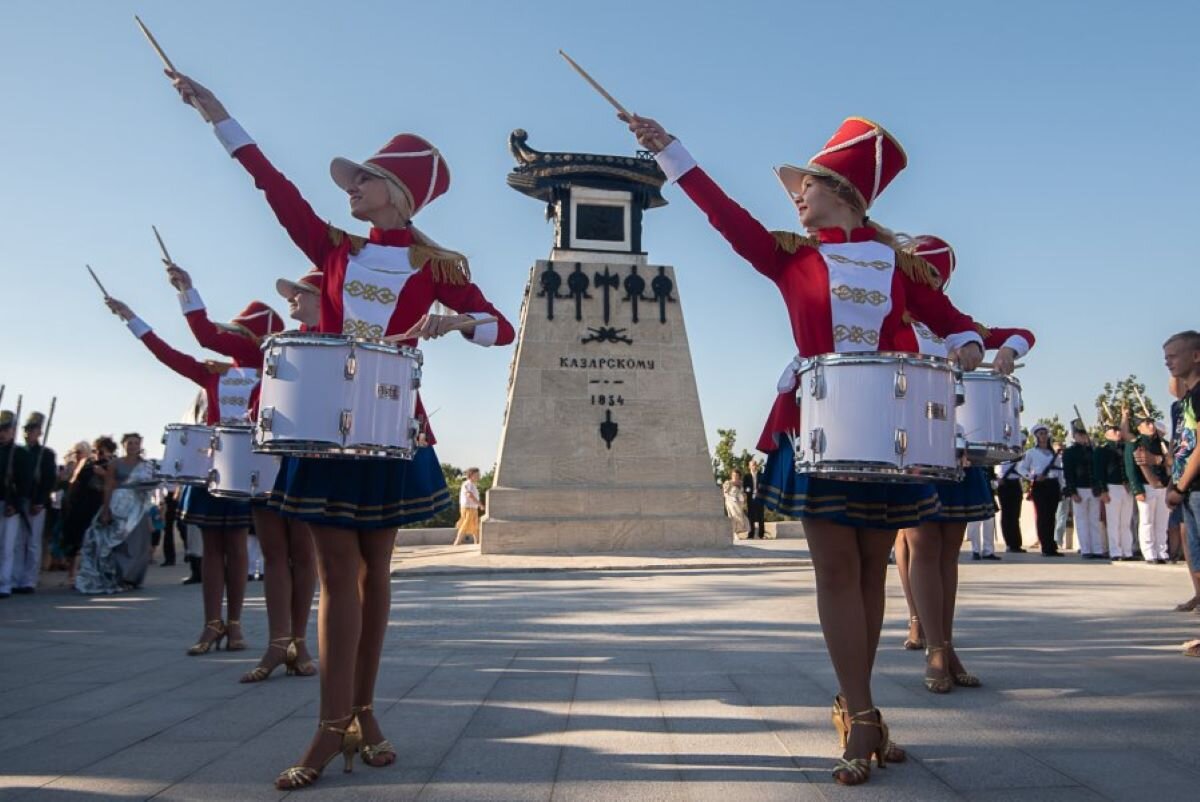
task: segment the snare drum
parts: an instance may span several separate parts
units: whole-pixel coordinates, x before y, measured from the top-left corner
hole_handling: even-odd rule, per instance
[[[1004,376],[993,370],[978,370],[962,375],[965,400],[957,412],[958,423],[962,427],[967,456],[973,464],[985,466],[1020,458],[1024,450],[1024,437],[1019,419],[1024,409],[1020,381],[1010,376]]]
[[[214,496],[225,498],[253,498],[268,495],[272,490],[279,467],[279,458],[270,454],[253,452],[253,426],[215,426],[211,439],[212,467],[208,475],[208,490]]]
[[[164,455],[158,466],[156,477],[161,480],[187,484],[206,484],[211,466],[210,444],[213,428],[202,424],[167,424],[163,435]]]
[[[291,333],[272,336],[266,340],[259,415],[254,434],[255,451],[315,457],[413,458],[420,426],[415,417],[417,391],[420,382],[422,355],[418,350],[398,345],[334,334]]]
[[[889,481],[958,481],[962,476],[957,450],[955,411],[959,399],[956,387],[956,372],[947,358],[907,353],[871,352],[821,355],[802,361],[796,398],[800,408],[801,430],[794,443],[797,472],[844,480]]]

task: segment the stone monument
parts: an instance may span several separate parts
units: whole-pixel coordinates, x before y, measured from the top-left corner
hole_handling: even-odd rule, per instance
[[[519,337],[511,366],[505,418],[494,486],[489,492],[481,539],[483,553],[555,553],[663,550],[725,547],[732,543],[731,525],[724,513],[722,495],[714,481],[681,306],[681,289],[671,266],[650,265],[642,248],[643,212],[666,204],[660,193],[665,177],[649,154],[626,156],[540,152],[528,147],[524,130],[510,136],[510,149],[518,163],[507,179],[513,189],[547,203],[547,217],[554,221],[554,243],[548,260],[538,260],[530,272],[521,312]]]

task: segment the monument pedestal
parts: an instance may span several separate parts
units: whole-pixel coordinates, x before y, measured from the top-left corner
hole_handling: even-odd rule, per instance
[[[521,312],[519,334],[510,374],[506,412],[494,484],[488,495],[480,545],[484,554],[598,552],[721,548],[732,544],[732,529],[713,476],[675,274],[671,267],[649,265],[641,247],[642,211],[665,203],[658,191],[665,179],[651,158],[541,153],[527,147],[524,132],[515,132],[509,144],[521,164],[508,179],[522,193],[547,201],[557,236],[550,260],[538,261],[531,271]]]

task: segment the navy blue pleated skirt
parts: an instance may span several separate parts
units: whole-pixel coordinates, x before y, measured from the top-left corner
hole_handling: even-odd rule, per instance
[[[219,498],[212,495],[201,485],[188,485],[184,490],[180,515],[182,522],[204,528],[244,528],[250,525],[251,516],[250,505],[247,500],[239,499]]]
[[[938,495],[932,484],[844,481],[796,473],[792,446],[786,441],[768,456],[763,477],[766,506],[777,513],[791,517],[827,520],[848,527],[893,530],[912,527],[935,516],[939,507]]]
[[[943,522],[969,522],[986,520],[993,517],[996,511],[988,472],[982,467],[968,467],[965,472],[963,481],[957,483],[945,482],[936,483],[935,487],[942,507],[933,520]]]
[[[274,487],[267,506],[285,516],[327,526],[355,529],[389,528],[427,520],[451,505],[451,498],[433,447],[421,447],[412,460],[317,458],[284,457]]]

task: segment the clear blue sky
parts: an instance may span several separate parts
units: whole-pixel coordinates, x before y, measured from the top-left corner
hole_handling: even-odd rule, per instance
[[[454,173],[453,189],[417,219],[426,232],[470,255],[479,285],[514,320],[531,263],[547,255],[551,236],[541,205],[506,188],[508,132],[523,126],[537,149],[630,153],[635,145],[604,104],[558,59],[556,48],[567,49],[633,110],[659,118],[736,198],[771,228],[796,228],[793,212],[770,172],[775,163],[806,160],[845,116],[864,115],[884,123],[905,144],[911,164],[874,208],[875,219],[898,230],[939,234],[956,246],[960,265],[950,291],[959,306],[987,324],[1029,326],[1040,340],[1022,372],[1029,418],[1089,406],[1103,383],[1136,372],[1160,403],[1166,399],[1159,345],[1169,332],[1197,326],[1195,224],[1198,23],[1194,3],[1043,2],[655,2],[651,3],[489,2],[69,2],[8,0],[0,10],[0,177],[0,233],[4,241],[1,381],[39,409],[60,397],[52,444],[135,428],[153,437],[186,406],[195,388],[161,367],[105,309],[81,267],[85,261],[169,342],[197,354],[160,267],[149,224],[157,224],[176,259],[191,271],[214,316],[229,318],[252,296],[278,305],[272,282],[307,268],[239,167],[228,159],[196,113],[178,102],[131,18],[140,12],[180,68],[210,86],[323,215],[358,231],[326,169],[331,156],[365,157],[400,129],[421,132],[443,149]],[[668,189],[669,207],[648,213],[645,242],[653,261],[676,265],[711,446],[717,428],[736,427],[740,446],[752,446],[773,398],[775,377],[794,351],[775,289],[734,255],[678,190]],[[428,346],[425,391],[446,461],[490,466],[496,453],[511,348],[483,350],[452,339]]]

